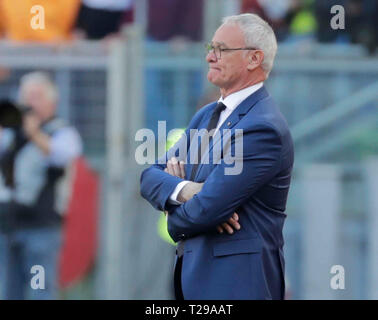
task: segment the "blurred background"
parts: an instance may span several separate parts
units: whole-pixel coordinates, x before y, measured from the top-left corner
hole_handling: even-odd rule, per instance
[[[135,133],[142,128],[149,128],[157,134],[158,121],[166,121],[167,130],[185,127],[198,108],[219,98],[219,91],[206,81],[205,43],[211,39],[223,16],[244,12],[257,13],[271,24],[277,35],[279,46],[274,68],[265,84],[289,123],[295,144],[295,166],[287,207],[287,220],[284,228],[287,290],[287,299],[378,299],[378,87],[378,57],[376,48],[378,39],[378,3],[374,0],[124,0],[22,1],[0,0],[0,98],[17,100],[20,76],[32,71],[40,70],[49,72],[59,89],[59,115],[77,128],[83,140],[85,156],[98,178],[99,187],[96,220],[95,253],[79,276],[60,286],[60,299],[172,299],[173,268],[175,248],[162,231],[160,216],[139,194],[139,176],[144,167],[135,162]],[[332,5],[342,5],[345,10],[345,29],[333,30],[330,25]],[[343,265],[345,273],[345,290],[333,290],[330,285],[333,265]],[[33,30],[29,22],[35,15],[29,9],[35,5],[43,6],[45,13],[45,30]],[[4,275],[0,267],[0,295]]]

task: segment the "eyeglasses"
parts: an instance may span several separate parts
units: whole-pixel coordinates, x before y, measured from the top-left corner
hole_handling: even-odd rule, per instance
[[[221,54],[223,51],[227,51],[246,50],[259,50],[256,48],[251,47],[237,48],[222,48],[219,46],[214,47],[211,43],[207,43],[209,44],[206,44],[206,53],[208,54],[211,52],[213,52],[216,56],[217,59],[221,59]]]

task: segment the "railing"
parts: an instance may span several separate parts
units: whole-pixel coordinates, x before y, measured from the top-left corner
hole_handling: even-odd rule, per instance
[[[326,158],[331,153],[339,152],[348,145],[352,139],[358,135],[362,130],[371,129],[372,132],[378,125],[378,81],[366,87],[331,106],[323,110],[318,112],[307,119],[292,127],[292,134],[297,147],[302,151],[298,153],[297,162],[312,161]]]

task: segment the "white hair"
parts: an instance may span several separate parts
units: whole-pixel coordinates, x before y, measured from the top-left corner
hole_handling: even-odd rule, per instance
[[[56,86],[47,73],[38,71],[34,72],[28,73],[21,77],[20,84],[20,90],[19,95],[21,103],[24,101],[24,97],[25,91],[30,85],[41,85],[45,90],[46,94],[48,98],[51,102],[56,103],[58,99],[58,92]]]
[[[235,24],[239,26],[242,31],[244,35],[245,43],[247,47],[253,47],[262,50],[264,54],[264,58],[262,63],[262,67],[268,76],[273,67],[274,60],[277,50],[277,41],[273,30],[270,25],[256,14],[251,14],[247,13],[245,14],[236,15],[225,17],[222,20],[223,25],[228,24]]]

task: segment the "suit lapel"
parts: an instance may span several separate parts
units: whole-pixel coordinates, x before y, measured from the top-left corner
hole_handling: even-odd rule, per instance
[[[268,96],[268,93],[264,86],[249,96],[243,101],[240,104],[229,116],[223,123],[219,129],[208,149],[206,150],[204,156],[201,158],[205,160],[208,155],[213,149],[215,145],[221,142],[222,130],[227,129],[232,129],[250,110],[259,100],[263,99]],[[199,174],[203,166],[204,165],[200,164],[196,174],[196,178]],[[205,128],[208,121],[208,119],[205,123]]]
[[[193,152],[197,153],[198,151],[198,144],[194,143],[193,144],[191,140],[192,138],[191,136],[189,142],[189,147],[187,155],[187,165],[185,166],[185,170],[186,176],[188,179],[192,176],[191,175],[193,168],[192,160],[190,156],[192,152]],[[213,102],[209,111],[208,115],[205,116],[200,122],[197,128],[194,128],[197,130],[206,129],[210,119],[213,111],[217,104],[217,102]],[[194,135],[193,139],[194,138],[198,139],[198,137]],[[193,147],[195,150],[191,151]],[[190,130],[189,133],[190,135]],[[197,171],[198,173],[198,168]]]

